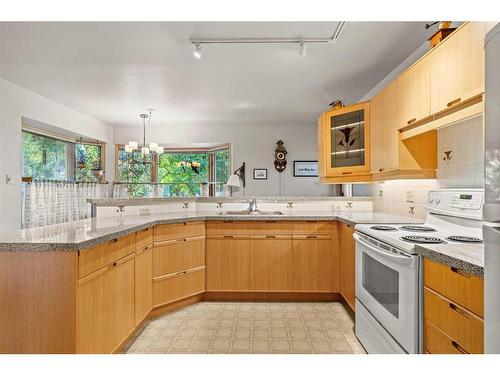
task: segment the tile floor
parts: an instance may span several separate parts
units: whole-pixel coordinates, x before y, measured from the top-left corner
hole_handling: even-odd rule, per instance
[[[341,303],[281,303],[277,302],[261,303],[202,302],[179,310],[151,321],[129,346],[126,352],[139,354],[152,353],[196,353],[200,354],[213,353],[223,354],[234,353],[275,353],[279,354],[292,353],[334,353],[345,354],[349,353],[364,354],[365,352],[353,333],[353,322]]]

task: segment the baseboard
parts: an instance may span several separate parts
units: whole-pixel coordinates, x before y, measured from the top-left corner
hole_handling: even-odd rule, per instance
[[[204,296],[204,300],[209,301],[271,301],[294,302],[339,302],[343,301],[343,297],[339,293],[323,292],[205,292]]]
[[[156,307],[148,314],[147,318],[150,320],[170,312],[174,310],[177,310],[190,305],[200,302],[204,299],[204,293],[198,293],[198,294],[173,302],[163,305]]]

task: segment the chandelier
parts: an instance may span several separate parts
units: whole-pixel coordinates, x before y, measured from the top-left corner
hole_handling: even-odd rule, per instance
[[[142,145],[135,141],[130,141],[125,147],[125,152],[133,152],[140,149],[141,154],[145,156],[151,153],[157,154],[161,154],[164,152],[164,148],[156,143],[149,143],[149,148],[146,144],[146,138],[145,134],[146,124],[146,119],[148,127],[151,122],[153,109],[148,109],[148,113],[141,113],[140,116],[143,122],[143,141]]]

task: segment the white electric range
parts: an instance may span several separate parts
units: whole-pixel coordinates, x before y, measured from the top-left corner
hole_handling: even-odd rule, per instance
[[[447,243],[482,243],[482,208],[484,201],[484,191],[480,189],[442,189],[429,191],[426,206],[428,212],[424,225],[377,225],[363,224],[355,226],[356,254],[356,335],[368,353],[420,353],[422,349],[422,278],[421,261],[415,249],[416,245]]]

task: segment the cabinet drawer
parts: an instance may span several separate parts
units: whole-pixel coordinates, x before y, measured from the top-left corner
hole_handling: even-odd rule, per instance
[[[165,277],[159,278],[153,280],[153,302],[154,306],[158,306],[185,298],[205,291],[205,267],[201,267],[199,268],[185,271]]]
[[[218,235],[237,235],[239,236],[244,235],[248,235],[248,231],[247,222],[243,221],[222,220],[218,221],[207,221],[207,236]]]
[[[145,248],[152,244],[153,242],[153,229],[154,228],[150,227],[137,232],[136,235],[136,250],[140,250]]]
[[[449,337],[445,334],[438,328],[431,323],[427,321],[425,323],[425,350],[430,354],[468,354],[468,352],[456,342]]]
[[[153,274],[155,277],[169,274],[205,265],[205,236],[199,236],[185,239],[175,240],[154,245],[153,254]]]
[[[155,227],[154,232],[154,241],[155,243],[163,241],[193,237],[205,235],[205,223],[202,221],[195,221],[191,222],[186,222],[174,224],[169,224],[159,225]]]
[[[425,288],[424,295],[425,293],[425,319],[433,324],[464,348],[470,353],[479,354],[484,352],[483,343],[483,337],[484,325],[481,319],[459,306],[430,290]]]
[[[263,221],[256,221],[248,222],[249,234],[254,235],[291,235],[293,231],[292,222],[288,221],[265,220]]]
[[[298,221],[293,223],[293,236],[300,235],[308,235],[331,236],[331,221]]]
[[[78,268],[79,266],[79,279],[106,266],[113,263],[122,258],[136,251],[136,243],[135,245],[136,234],[133,233],[124,237],[112,240],[89,250],[84,250],[79,253]]]
[[[482,278],[476,277],[455,268],[424,258],[424,285],[449,299],[455,303],[466,308],[481,317],[484,317],[484,283]]]

